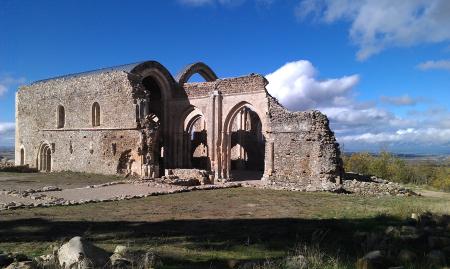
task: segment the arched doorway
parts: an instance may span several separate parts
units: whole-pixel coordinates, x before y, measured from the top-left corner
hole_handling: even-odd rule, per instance
[[[261,179],[264,173],[265,147],[265,139],[262,128],[262,123],[258,114],[250,104],[244,103],[233,108],[225,121],[224,146],[224,170],[223,175],[234,180],[252,180]]]
[[[191,119],[187,126],[187,130],[186,131],[188,135],[187,140],[188,146],[187,146],[190,162],[190,167],[205,170],[209,169],[208,156],[207,136],[206,121],[202,115],[198,115]]]
[[[40,171],[45,172],[51,172],[52,168],[52,153],[50,145],[46,144],[43,144],[40,149],[39,154],[39,159],[38,161],[39,167],[38,167]]]

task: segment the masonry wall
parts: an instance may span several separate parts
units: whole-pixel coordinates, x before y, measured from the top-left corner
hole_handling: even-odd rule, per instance
[[[52,147],[52,171],[61,171],[65,170],[109,174],[116,174],[120,155],[125,151],[130,151],[130,155],[135,159],[133,166],[137,173],[140,169],[140,161],[136,151],[140,138],[139,133],[136,129],[135,105],[133,104],[132,89],[126,73],[121,71],[114,71],[45,81],[22,87],[17,94],[16,122],[17,126],[16,143],[16,163],[20,162],[20,149],[24,147],[25,155],[25,164],[36,167],[39,148],[42,143],[49,143]],[[92,127],[92,106],[94,102],[98,102],[100,106],[100,126]],[[65,124],[63,128],[57,128],[57,106],[63,106],[65,111]]]
[[[270,114],[271,136],[269,154],[273,156],[272,172],[268,180],[279,185],[288,185],[313,189],[322,189],[323,185],[329,182],[334,182],[339,183],[342,175],[342,162],[340,156],[339,146],[335,139],[333,132],[329,129],[329,123],[327,117],[318,111],[294,112],[290,112],[284,108],[274,99],[270,97]]]

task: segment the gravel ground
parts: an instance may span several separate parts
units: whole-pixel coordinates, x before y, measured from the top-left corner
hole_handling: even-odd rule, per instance
[[[12,202],[25,204],[27,205],[32,204],[37,201],[30,198],[21,197],[17,197],[12,195],[2,194],[0,194],[0,203],[2,203],[6,204]]]
[[[75,204],[82,204],[91,202],[120,200],[145,197],[153,195],[168,194],[187,191],[224,188],[241,186],[241,183],[230,183],[214,185],[189,186],[180,186],[151,181],[130,181],[126,182],[113,182],[96,185],[92,185],[80,188],[72,188],[62,189],[54,187],[46,187],[55,189],[51,191],[43,189],[36,189],[24,191],[10,191],[6,190],[0,191],[0,211],[4,210],[42,206],[68,205]]]
[[[149,194],[154,193],[170,191],[184,189],[178,186],[166,185],[150,183],[126,183],[124,184],[119,184],[101,187],[93,188],[85,188],[65,189],[61,191],[44,192],[42,193],[48,196],[58,198],[62,198],[65,200],[79,201],[80,200],[91,200],[93,199],[104,200],[122,196],[132,196]]]

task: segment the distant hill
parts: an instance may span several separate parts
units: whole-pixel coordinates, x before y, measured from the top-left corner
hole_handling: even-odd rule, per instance
[[[12,147],[0,146],[0,159],[1,159],[5,158],[9,160],[13,160],[15,158],[14,147]]]

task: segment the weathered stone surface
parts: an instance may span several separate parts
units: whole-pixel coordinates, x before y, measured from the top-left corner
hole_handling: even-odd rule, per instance
[[[5,268],[7,269],[36,269],[38,268],[36,264],[32,261],[23,261],[19,262],[14,262],[10,264],[10,265]]]
[[[119,245],[115,248],[114,252],[110,258],[111,264],[114,267],[123,268],[127,268],[127,267],[132,265],[134,261],[134,257],[131,254],[129,250],[126,246]]]
[[[204,170],[196,169],[171,169],[172,176],[173,175],[179,177],[177,178],[186,179],[196,179],[199,183],[203,185],[206,184],[210,184],[208,171]]]
[[[103,268],[108,262],[109,258],[107,252],[95,246],[81,237],[74,237],[62,246],[58,251],[58,258],[60,266],[64,269],[67,268],[77,268],[81,269],[90,268]]]
[[[343,189],[351,193],[366,195],[388,195],[403,196],[407,196],[418,195],[411,190],[406,188],[399,184],[390,181],[375,177],[371,177],[353,173],[352,172],[345,173],[345,178],[342,185]]]
[[[54,268],[58,266],[58,262],[56,256],[53,254],[45,254],[47,255],[42,255],[34,258],[34,260],[40,267],[49,268]]]
[[[271,137],[269,149],[273,148],[273,152],[270,152],[274,157],[269,177],[269,181],[276,185],[295,186],[310,191],[324,190],[324,183],[334,182],[340,184],[343,176],[342,159],[341,161],[339,146],[336,141],[334,135],[330,129],[327,117],[318,111],[298,112],[290,112],[280,105],[276,99],[269,97],[269,111],[271,131]]]

